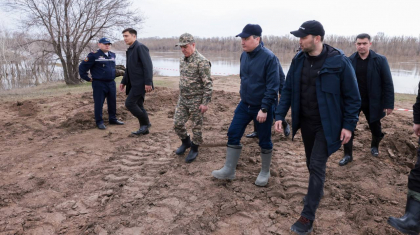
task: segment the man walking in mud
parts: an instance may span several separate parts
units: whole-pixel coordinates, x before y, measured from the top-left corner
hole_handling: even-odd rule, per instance
[[[174,127],[175,131],[182,141],[182,145],[176,150],[176,155],[182,155],[190,147],[191,149],[185,160],[188,164],[195,160],[198,155],[198,146],[203,143],[202,132],[203,115],[208,109],[208,105],[211,101],[212,91],[211,64],[209,60],[208,60],[196,50],[194,37],[190,33],[185,33],[180,36],[179,41],[176,45],[180,47],[182,52],[185,56],[180,59],[180,78],[179,87],[180,93],[174,116]],[[185,124],[190,117],[193,125],[192,129],[193,135],[192,142],[186,129]]]
[[[300,127],[306,155],[306,162],[309,173],[308,193],[305,197],[303,210],[299,219],[292,225],[291,230],[298,234],[307,234],[312,231],[316,211],[323,193],[327,160],[331,154],[338,150],[342,144],[346,144],[350,139],[358,120],[358,112],[361,102],[354,71],[348,58],[339,50],[323,43],[325,32],[320,22],[314,20],[304,22],[297,30],[290,33],[300,38],[299,43],[302,50],[297,53],[292,62],[287,75],[285,87],[282,91],[282,95],[275,114],[276,119],[275,128],[277,132],[282,132],[282,124],[290,107],[292,114],[292,138]]]
[[[124,90],[125,86],[127,86],[126,93],[128,96],[126,100],[125,105],[130,112],[138,119],[140,127],[139,130],[131,133],[135,135],[145,135],[149,133],[149,129],[151,125],[146,111],[143,105],[145,98],[145,93],[153,91],[153,67],[148,47],[137,41],[137,31],[131,28],[128,28],[122,31],[125,43],[129,46],[126,53],[126,71],[120,85],[120,91]]]
[[[400,231],[405,234],[411,234],[415,235],[420,234],[420,148],[418,148],[417,153],[417,162],[414,167],[411,171],[408,178],[408,186],[407,201],[405,210],[405,214],[401,218],[389,217],[388,222],[389,224]],[[413,129],[416,136],[420,137],[420,83],[419,82],[418,96],[417,94],[416,102],[413,107],[414,122]],[[420,143],[420,138],[419,139],[419,145]]]
[[[106,129],[102,116],[103,106],[106,97],[107,101],[109,120],[109,124],[121,125],[125,124],[116,118],[116,85],[114,80],[116,71],[115,68],[115,62],[116,54],[110,51],[112,43],[108,38],[100,38],[98,45],[99,49],[95,52],[89,53],[87,57],[83,60],[79,66],[79,75],[85,80],[92,83],[94,106],[94,110],[96,125],[99,129],[104,130]],[[91,74],[91,78],[88,77],[88,70]]]
[[[349,57],[349,58],[356,73],[362,104],[359,113],[359,115],[362,110],[365,115],[367,121],[372,135],[371,146],[371,154],[375,157],[379,155],[379,144],[384,136],[381,129],[381,119],[387,115],[391,114],[394,108],[394,90],[392,78],[389,65],[385,56],[378,54],[369,48],[372,46],[370,35],[364,33],[358,35],[356,38],[356,47],[357,51]],[[344,157],[339,163],[340,166],[344,166],[353,160],[353,153],[352,155],[353,145],[354,133],[353,131],[351,140],[346,144],[344,146]]]
[[[263,186],[267,185],[270,175],[270,168],[272,153],[271,129],[273,121],[273,111],[277,102],[278,93],[280,84],[279,77],[279,69],[280,65],[278,60],[272,52],[263,46],[262,39],[262,28],[257,24],[248,24],[243,29],[242,33],[235,36],[240,37],[243,50],[240,60],[240,76],[241,80],[240,91],[241,100],[238,105],[235,111],[234,116],[228,131],[228,139],[225,165],[222,169],[213,171],[212,174],[215,178],[222,179],[234,179],[236,167],[241,153],[242,146],[240,142],[245,130],[246,126],[252,121],[257,124],[259,143],[261,150],[262,168],[255,182],[256,186]]]

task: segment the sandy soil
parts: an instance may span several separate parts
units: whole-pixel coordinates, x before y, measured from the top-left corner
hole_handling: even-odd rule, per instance
[[[10,91],[0,93],[1,102],[0,131],[0,234],[125,234],[290,234],[289,229],[298,217],[302,209],[302,197],[306,194],[308,177],[300,134],[296,136],[294,141],[279,134],[273,134],[274,152],[271,170],[272,176],[267,187],[258,187],[253,184],[260,169],[259,147],[256,140],[243,139],[244,148],[237,169],[237,178],[232,181],[221,181],[212,178],[211,171],[222,167],[225,160],[227,130],[239,99],[237,77],[215,77],[215,89],[212,102],[204,122],[204,143],[200,148],[199,158],[191,164],[184,163],[184,157],[175,156],[174,150],[181,144],[173,130],[173,116],[178,94],[176,78],[157,78],[156,83],[161,85],[152,93],[147,95],[145,106],[148,111],[153,126],[149,135],[138,137],[131,136],[130,132],[138,128],[137,120],[124,108],[125,94],[119,93],[117,99],[118,117],[126,122],[125,126],[110,126],[104,131],[98,130],[94,125],[92,92],[88,86],[60,89],[54,89],[63,85],[51,84],[34,88]],[[343,154],[342,149],[331,156],[328,163],[324,197],[318,210],[313,234],[399,234],[386,223],[387,216],[400,216],[404,213],[407,178],[410,167],[414,166],[417,139],[412,134],[412,112],[394,112],[383,120],[383,128],[386,136],[380,147],[380,155],[377,159],[370,155],[370,135],[366,121],[363,115],[357,127],[353,163],[339,168],[338,163]],[[395,107],[410,108],[415,100],[414,96],[400,95]],[[105,104],[104,115],[106,121],[107,115]],[[252,130],[249,124],[247,133]]]

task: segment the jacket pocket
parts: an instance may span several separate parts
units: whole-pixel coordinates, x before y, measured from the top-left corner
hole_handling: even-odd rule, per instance
[[[326,92],[334,94],[340,94],[340,80],[339,73],[326,73],[321,75],[321,90],[324,92]]]

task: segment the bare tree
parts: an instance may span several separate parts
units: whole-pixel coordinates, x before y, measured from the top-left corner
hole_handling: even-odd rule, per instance
[[[51,52],[56,54],[63,67],[64,79],[67,84],[75,84],[80,83],[78,72],[78,67],[81,55],[92,39],[95,39],[107,32],[117,29],[119,31],[125,26],[139,25],[143,20],[139,12],[131,8],[131,4],[130,0],[9,0],[8,4],[9,8],[14,10],[18,9],[23,11],[26,18],[21,22],[33,33],[39,35],[36,40],[45,42],[51,45]]]

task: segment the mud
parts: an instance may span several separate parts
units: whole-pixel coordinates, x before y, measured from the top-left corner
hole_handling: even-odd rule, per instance
[[[117,117],[125,122],[124,126],[108,126],[105,131],[98,130],[94,125],[92,93],[73,94],[69,93],[49,97],[1,102],[0,143],[2,147],[0,154],[0,234],[228,234],[290,234],[289,229],[298,217],[303,207],[302,198],[306,193],[309,176],[305,164],[303,146],[299,132],[294,141],[279,134],[273,134],[274,152],[271,169],[272,176],[267,187],[258,187],[253,184],[260,169],[259,149],[257,140],[243,139],[244,146],[238,166],[236,179],[232,181],[221,181],[212,178],[211,171],[222,167],[225,159],[226,145],[226,134],[239,98],[236,88],[229,85],[228,91],[218,90],[214,92],[213,99],[204,121],[204,143],[200,148],[200,155],[194,163],[186,164],[183,157],[173,154],[180,142],[173,130],[173,115],[178,95],[177,89],[159,87],[147,96],[145,106],[149,112],[152,125],[151,134],[134,138],[130,133],[138,128],[137,120],[124,108],[125,94],[119,93],[117,99]],[[376,158],[370,155],[370,133],[363,114],[355,132],[354,161],[344,168],[337,165],[343,154],[342,149],[331,156],[328,162],[324,196],[318,210],[313,234],[399,234],[385,223],[388,216],[400,216],[404,213],[407,178],[407,174],[414,165],[417,140],[412,134],[412,112],[396,112],[382,120],[383,128],[386,135],[380,146],[380,156]],[[399,104],[409,108],[413,103],[406,102]],[[107,120],[106,104],[104,110],[104,120]],[[246,133],[250,132],[253,126],[249,124]]]

